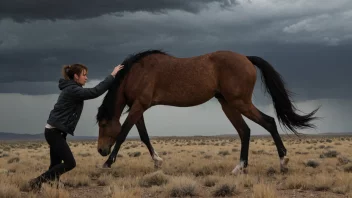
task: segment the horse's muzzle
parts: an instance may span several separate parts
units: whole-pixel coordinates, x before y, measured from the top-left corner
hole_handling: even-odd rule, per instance
[[[101,154],[99,155],[106,156],[110,154],[110,148],[104,149],[100,149],[102,148],[98,149],[98,152]]]

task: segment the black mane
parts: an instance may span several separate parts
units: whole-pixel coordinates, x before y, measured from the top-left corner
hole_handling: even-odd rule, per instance
[[[112,85],[105,96],[101,105],[98,109],[98,112],[96,117],[97,121],[98,122],[104,119],[107,120],[111,120],[114,115],[114,106],[116,99],[116,93],[118,90],[120,84],[133,65],[145,57],[152,54],[163,54],[167,55],[168,54],[160,50],[147,50],[138,53],[129,55],[121,64],[124,65],[124,68],[118,72]]]

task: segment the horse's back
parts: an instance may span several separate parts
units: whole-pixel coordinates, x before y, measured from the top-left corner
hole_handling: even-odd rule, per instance
[[[156,54],[146,57],[133,67],[129,75],[127,85],[128,92],[127,96],[134,98],[140,96],[152,98],[152,103],[179,106],[191,106],[200,104],[209,100],[222,88],[220,87],[229,85],[220,85],[227,79],[241,78],[242,73],[240,68],[241,66],[240,62],[246,61],[242,55],[231,51],[217,51],[214,52],[192,57],[181,58],[173,56],[161,54]]]

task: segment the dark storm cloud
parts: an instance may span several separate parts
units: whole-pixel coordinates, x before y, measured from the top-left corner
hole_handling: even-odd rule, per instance
[[[298,93],[297,98],[307,99],[326,98],[346,98],[352,95],[348,90],[351,69],[348,58],[352,47],[351,39],[352,25],[349,26],[352,16],[350,11],[338,11],[340,7],[344,9],[349,2],[344,0],[340,0],[330,5],[320,5],[318,1],[306,5],[297,12],[298,4],[291,5],[287,2],[283,2],[273,16],[272,11],[277,8],[271,1],[247,4],[232,7],[235,11],[225,11],[217,6],[209,5],[209,9],[196,15],[174,11],[156,15],[149,13],[129,13],[121,17],[111,16],[103,16],[86,20],[59,21],[39,21],[28,23],[18,23],[8,20],[0,20],[0,28],[6,31],[0,31],[0,92],[9,93],[42,94],[57,93],[57,81],[60,77],[60,71],[63,64],[79,62],[89,66],[89,79],[101,79],[110,73],[113,67],[121,62],[129,54],[148,49],[162,49],[177,57],[190,57],[218,50],[231,50],[245,54],[261,56],[269,61],[282,74],[290,89]],[[159,2],[159,6],[147,5],[145,10],[151,9],[158,10],[162,7],[172,9],[180,9],[175,5],[182,5],[175,3],[168,5]],[[187,1],[182,10],[189,10],[201,1]],[[129,4],[125,4],[118,9],[127,10]],[[23,89],[18,81],[22,82],[28,87]],[[44,85],[39,89],[40,83],[47,83],[51,86]],[[262,98],[262,91],[254,97]],[[221,7],[226,7],[231,4],[222,3]],[[245,13],[251,9],[250,17]],[[261,82],[258,81],[257,86],[260,90]],[[233,3],[235,1],[221,1]],[[85,19],[84,13],[80,11]],[[266,9],[261,8],[266,5]]]
[[[80,63],[86,64],[89,68],[89,75],[93,78],[101,78],[111,73],[113,67],[121,62],[121,58],[117,58],[119,54],[118,52],[113,54],[105,53],[100,51],[78,50],[34,50],[30,51],[22,50],[14,52],[0,53],[1,67],[2,72],[0,74],[0,83],[10,83],[18,81],[33,82],[38,82],[57,81],[61,76],[61,69],[65,64]],[[0,92],[4,91],[1,87]]]
[[[196,13],[203,9],[207,8],[209,3],[218,3],[223,8],[236,3],[236,0],[160,0],[147,1],[135,0],[130,0],[126,1],[122,0],[111,1],[113,0],[99,1],[90,0],[86,1],[45,1],[37,0],[29,1],[23,0],[21,1],[5,0],[0,1],[0,19],[5,18],[10,18],[16,20],[14,21],[23,22],[33,20],[50,19],[48,20],[67,19],[80,19],[97,17],[106,14],[126,12],[146,11],[148,12],[161,13],[170,10],[182,10],[187,12]]]

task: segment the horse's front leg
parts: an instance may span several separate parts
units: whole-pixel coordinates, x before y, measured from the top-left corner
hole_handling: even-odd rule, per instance
[[[141,117],[143,114],[144,110],[141,104],[137,102],[132,105],[131,110],[128,115],[121,128],[121,130],[119,134],[117,135],[116,142],[112,151],[109,157],[102,167],[106,168],[110,168],[111,166],[115,161],[119,150],[122,144],[125,140],[128,134],[131,129],[137,122]]]

